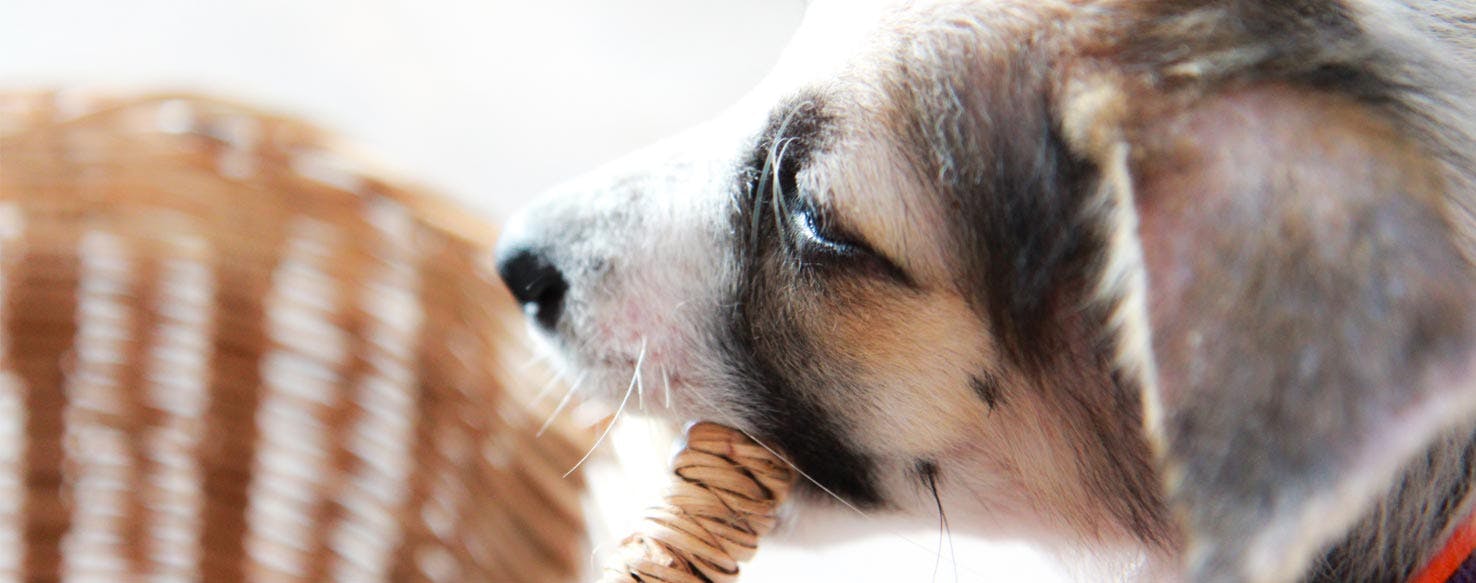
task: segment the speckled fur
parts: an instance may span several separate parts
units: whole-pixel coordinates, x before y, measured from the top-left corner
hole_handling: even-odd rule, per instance
[[[669,418],[711,418],[740,427],[786,452],[813,482],[812,508],[836,498],[854,507],[931,519],[944,507],[955,530],[1031,538],[1043,544],[1137,554],[1141,577],[1204,581],[1397,580],[1421,566],[1471,504],[1476,282],[1476,98],[1476,6],[1469,2],[1031,1],[917,2],[882,9],[860,35],[826,30],[813,22],[867,12],[850,6],[810,19],[796,40],[796,57],[727,117],[552,196],[517,221],[518,244],[544,249],[571,282],[566,316],[546,339],[605,396],[656,369],[674,386]]]

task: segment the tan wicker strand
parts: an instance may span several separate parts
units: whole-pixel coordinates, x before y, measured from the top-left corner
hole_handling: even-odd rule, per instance
[[[548,583],[577,579],[584,564],[585,529],[579,507],[583,486],[578,476],[560,477],[593,442],[591,432],[562,418],[537,437],[548,412],[531,407],[531,393],[547,379],[530,377],[517,305],[486,266],[497,231],[451,202],[383,178],[311,125],[236,104],[188,95],[118,98],[74,92],[0,93],[0,541],[0,581],[502,581]]]
[[[615,554],[613,565],[605,571],[601,583],[726,583],[736,581],[740,563],[754,556],[760,538],[775,527],[777,512],[793,484],[796,474],[784,460],[735,429],[704,421],[693,425],[687,431],[685,446],[673,461],[673,480],[661,507],[651,509],[632,535],[624,540]]]

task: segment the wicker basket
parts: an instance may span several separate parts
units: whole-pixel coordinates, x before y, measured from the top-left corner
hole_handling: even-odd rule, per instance
[[[584,560],[579,481],[560,477],[582,454],[588,433],[559,425],[535,440],[543,416],[530,410],[515,373],[526,358],[509,333],[521,324],[510,300],[481,263],[494,233],[453,206],[375,178],[352,164],[311,127],[234,105],[178,95],[113,101],[54,93],[0,96],[0,572],[2,580],[149,581],[560,581],[572,579]]]

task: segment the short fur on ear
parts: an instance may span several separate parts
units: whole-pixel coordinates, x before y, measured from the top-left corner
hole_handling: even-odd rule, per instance
[[[1476,400],[1473,372],[1473,270],[1462,252],[1440,167],[1411,139],[1363,102],[1274,82],[1248,83],[1213,92],[1140,98],[1155,91],[1105,74],[1068,85],[1061,122],[1071,146],[1097,166],[1102,178],[1094,209],[1104,245],[1100,292],[1112,309],[1110,323],[1120,375],[1142,387],[1146,430],[1159,461],[1168,499],[1185,536],[1188,575],[1194,581],[1291,581],[1303,578],[1313,559],[1344,535],[1397,478],[1402,468],[1457,424],[1469,424]]]

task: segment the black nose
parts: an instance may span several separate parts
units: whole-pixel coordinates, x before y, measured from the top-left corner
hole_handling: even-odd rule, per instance
[[[542,253],[526,248],[511,248],[498,255],[497,264],[499,274],[514,296],[524,307],[525,312],[546,329],[553,330],[561,314],[568,284],[560,271]]]

